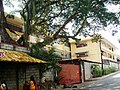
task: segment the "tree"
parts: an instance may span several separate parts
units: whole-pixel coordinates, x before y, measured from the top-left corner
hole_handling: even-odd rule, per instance
[[[117,25],[119,24],[119,18],[118,14],[111,12],[108,11],[106,7],[107,4],[119,4],[120,2],[120,0],[23,0],[22,10],[20,10],[20,12],[25,22],[25,36],[27,36],[32,33],[33,33],[39,36],[40,35],[44,37],[44,41],[43,42],[39,42],[36,44],[40,47],[42,47],[46,45],[59,38],[59,39],[61,38],[66,40],[69,38],[77,39],[76,38],[77,36],[83,34],[84,36],[89,35],[91,35],[95,33],[95,31],[97,31],[103,27],[105,27],[110,24]],[[74,28],[69,31],[66,29],[66,25],[69,25],[67,24],[72,24],[72,28]],[[68,32],[73,32],[73,34],[72,35]],[[90,33],[93,32],[92,34]]]
[[[59,38],[59,39],[61,38],[64,40],[68,40],[68,38],[70,38],[77,39],[75,38],[79,35],[84,35],[84,36],[88,35],[92,35],[93,34],[100,29],[110,24],[118,25],[119,23],[119,18],[120,12],[118,12],[118,14],[111,12],[108,11],[106,7],[106,5],[111,4],[120,4],[120,0],[17,0],[23,4],[20,4],[21,8],[20,13],[24,20],[24,30],[25,32],[23,36],[24,36],[24,42],[27,46],[28,42],[28,39],[29,35],[34,33],[36,35],[40,36],[44,38],[44,41],[36,44],[40,47],[46,46],[45,45],[50,43],[55,40]],[[70,31],[67,30],[66,27],[69,24],[71,24],[72,28]],[[10,0],[4,0],[8,2]],[[72,32],[72,35],[69,33],[70,32]],[[2,0],[0,1],[2,2],[3,0]]]
[[[40,75],[42,79],[42,77],[44,72],[45,72],[50,69],[53,69],[54,71],[54,78],[58,77],[56,75],[57,72],[58,74],[61,70],[61,69],[58,65],[58,60],[61,60],[61,57],[55,53],[55,50],[53,48],[48,51],[41,49],[38,47],[34,46],[33,48],[32,46],[32,51],[30,53],[31,56],[45,61],[49,63],[45,64],[41,64],[40,69]]]

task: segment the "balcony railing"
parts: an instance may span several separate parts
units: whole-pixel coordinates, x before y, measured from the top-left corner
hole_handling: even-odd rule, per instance
[[[20,46],[8,44],[4,43],[0,43],[0,48],[2,49],[13,50],[23,52],[29,52],[29,48]]]
[[[101,48],[105,50],[114,54],[115,52],[112,48],[112,50],[102,45]]]

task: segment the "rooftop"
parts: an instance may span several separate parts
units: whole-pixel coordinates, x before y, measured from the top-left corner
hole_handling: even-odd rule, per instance
[[[34,58],[25,53],[16,51],[8,50],[0,49],[0,61],[13,62],[17,62],[30,63],[48,63],[44,61],[39,59]]]

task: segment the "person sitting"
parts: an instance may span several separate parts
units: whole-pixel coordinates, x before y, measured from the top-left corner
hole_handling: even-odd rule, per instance
[[[28,81],[25,81],[25,84],[23,86],[23,90],[30,90],[30,89]]]

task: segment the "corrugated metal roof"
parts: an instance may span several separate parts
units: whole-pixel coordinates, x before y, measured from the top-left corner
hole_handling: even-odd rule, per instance
[[[8,50],[7,50],[0,49],[0,52],[4,54],[2,55],[0,55],[0,61],[4,61],[13,62],[19,62],[32,63],[46,63],[48,62],[38,59],[34,58],[25,53],[21,52],[14,51]]]

